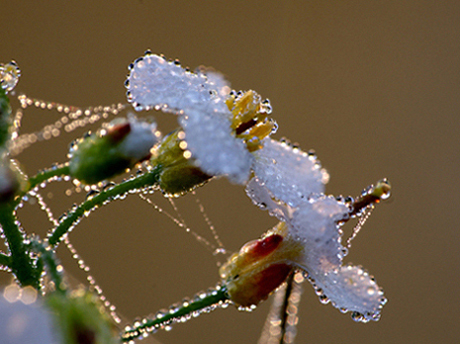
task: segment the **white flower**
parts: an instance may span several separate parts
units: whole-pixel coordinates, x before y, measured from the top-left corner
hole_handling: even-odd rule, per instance
[[[221,75],[213,71],[202,69],[195,74],[183,68],[176,62],[167,60],[163,57],[147,52],[144,56],[136,60],[130,67],[130,71],[126,83],[128,99],[137,111],[155,109],[180,115],[179,122],[184,129],[187,154],[187,158],[191,158],[202,171],[211,176],[227,175],[232,182],[243,184],[248,180],[253,159],[252,151],[259,148],[258,144],[263,137],[274,128],[274,124],[266,118],[269,112],[269,104],[263,103],[255,92],[249,91],[242,95],[231,93],[228,85]]]
[[[382,291],[368,273],[359,266],[343,265],[343,258],[348,250],[341,244],[342,238],[341,224],[354,214],[351,204],[323,194],[324,183],[329,177],[316,160],[296,149],[267,139],[263,149],[256,153],[257,157],[254,166],[254,177],[248,184],[246,190],[249,197],[260,207],[267,209],[272,216],[276,216],[283,223],[272,232],[283,237],[286,245],[281,249],[287,251],[279,255],[307,273],[309,279],[323,303],[331,302],[334,306],[344,312],[351,311],[354,320],[366,322],[379,319],[381,309],[386,302]],[[382,195],[380,199],[375,198],[375,202],[386,197]]]

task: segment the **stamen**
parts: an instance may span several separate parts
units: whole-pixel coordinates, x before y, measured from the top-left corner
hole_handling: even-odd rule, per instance
[[[252,152],[262,148],[261,140],[268,136],[275,131],[277,127],[276,123],[272,119],[268,119],[268,116],[271,112],[271,107],[268,100],[261,101],[261,97],[254,91],[250,90],[244,93],[240,92],[239,93],[231,92],[229,97],[226,101],[226,104],[233,116],[231,126],[232,130],[234,130],[236,137],[244,141],[249,151]]]

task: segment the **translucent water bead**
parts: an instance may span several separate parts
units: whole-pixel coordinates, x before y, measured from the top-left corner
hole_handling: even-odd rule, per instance
[[[17,84],[20,76],[21,72],[18,66],[15,61],[11,61],[11,62],[4,64],[0,64],[0,82],[1,86],[5,91],[7,93],[13,90]]]

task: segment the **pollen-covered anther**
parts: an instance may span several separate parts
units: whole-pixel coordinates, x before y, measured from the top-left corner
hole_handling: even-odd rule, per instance
[[[254,91],[250,90],[245,92],[231,92],[229,97],[225,102],[232,114],[231,127],[234,132],[236,137],[242,139],[250,152],[260,149],[263,145],[261,141],[275,131],[277,127],[276,122],[268,117],[271,112],[270,102],[267,100],[261,101],[261,97]]]

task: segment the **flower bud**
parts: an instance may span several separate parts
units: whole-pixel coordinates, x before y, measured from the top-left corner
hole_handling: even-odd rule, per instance
[[[159,186],[166,195],[179,195],[190,191],[208,181],[211,177],[195,165],[190,153],[187,149],[187,143],[183,139],[185,135],[182,130],[178,129],[165,138],[153,153],[151,160],[151,165],[161,167],[159,182]]]
[[[6,157],[2,157],[0,163],[0,203],[11,201],[20,189],[26,184],[26,180],[25,176],[21,173],[15,161],[14,160],[10,160]]]
[[[89,184],[93,184],[123,172],[125,169],[133,167],[137,163],[150,157],[150,150],[157,142],[160,136],[159,132],[156,131],[156,124],[138,120],[133,116],[128,119],[118,119],[111,122],[107,127],[85,137],[72,144],[69,155],[70,157],[70,172],[72,176],[85,183]]]
[[[239,306],[247,307],[258,304],[268,298],[271,293],[283,283],[288,276],[293,270],[293,266],[290,262],[302,252],[302,246],[293,241],[285,241],[286,227],[284,223],[280,223],[274,229],[266,234],[263,238],[246,243],[238,252],[231,256],[227,263],[222,266],[220,270],[220,275],[224,285],[226,286],[230,299]]]

